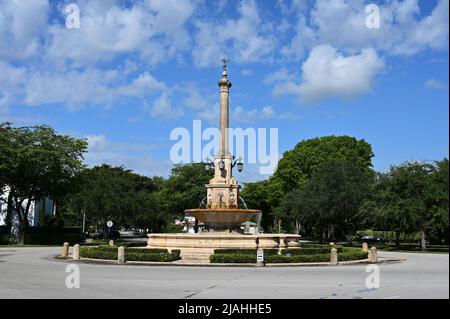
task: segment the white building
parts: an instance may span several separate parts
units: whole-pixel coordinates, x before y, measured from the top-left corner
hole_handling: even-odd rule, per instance
[[[44,211],[46,216],[51,216],[55,214],[55,208],[54,201],[48,198],[46,198],[41,201],[36,201],[31,203],[29,212],[28,217],[29,225],[33,227],[34,226],[40,226],[40,218],[39,214],[41,210],[41,203],[45,205]],[[1,197],[0,206],[0,226],[7,224],[5,221],[7,213],[7,205],[6,203],[9,192],[6,187],[1,194],[0,192],[0,199]],[[18,218],[16,214],[14,214],[13,219],[13,231],[18,225]],[[23,206],[25,207],[28,202],[24,200]]]

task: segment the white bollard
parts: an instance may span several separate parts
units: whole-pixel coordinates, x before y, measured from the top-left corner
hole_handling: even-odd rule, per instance
[[[75,244],[73,248],[73,252],[72,257],[73,255],[73,260],[79,260],[80,258],[80,246],[79,244]]]
[[[332,248],[331,250],[330,257],[330,264],[333,265],[338,265],[338,259],[337,250],[336,248]]]
[[[109,246],[114,246],[114,240],[110,240],[109,242]]]
[[[367,252],[368,252],[369,248],[368,250],[368,245],[365,241],[362,245],[362,251]]]
[[[369,257],[369,261],[372,262],[376,263],[378,259],[377,255],[377,251],[376,247],[372,247],[370,250]]]
[[[257,249],[257,266],[261,267],[264,266],[264,250],[262,249]]]
[[[63,247],[62,253],[62,257],[66,258],[68,257],[69,249],[69,244],[68,242],[64,242]]]
[[[126,261],[125,251],[125,247],[124,246],[120,246],[118,249],[118,263],[125,263]]]

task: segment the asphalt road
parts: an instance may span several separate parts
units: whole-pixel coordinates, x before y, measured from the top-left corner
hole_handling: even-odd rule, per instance
[[[380,289],[367,289],[365,283],[368,275],[365,271],[365,265],[326,267],[295,267],[272,268],[220,267],[152,266],[109,265],[78,263],[80,274],[80,288],[66,288],[66,268],[71,262],[52,259],[62,249],[45,247],[47,248],[0,248],[0,298],[177,298],[329,298],[449,298],[449,254],[394,253],[380,252],[381,256],[407,257],[406,262],[391,264],[380,264]]]

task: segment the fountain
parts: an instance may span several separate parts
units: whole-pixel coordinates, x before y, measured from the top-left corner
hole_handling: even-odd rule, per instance
[[[223,67],[222,76],[218,83],[220,95],[220,125],[221,141],[219,149],[212,162],[209,158],[205,164],[205,169],[214,169],[214,176],[206,186],[207,192],[205,208],[189,209],[184,210],[185,215],[195,217],[196,223],[201,222],[204,226],[204,231],[193,234],[148,234],[148,248],[158,248],[181,249],[182,258],[200,256],[204,259],[212,253],[214,248],[284,248],[292,246],[298,246],[299,235],[285,234],[259,234],[262,211],[258,210],[239,207],[239,194],[240,186],[232,173],[236,165],[239,172],[244,168],[241,157],[237,159],[229,153],[229,92],[232,85],[227,75],[227,60],[223,59]],[[256,225],[254,234],[244,233],[241,229],[241,225],[246,222],[254,222]]]

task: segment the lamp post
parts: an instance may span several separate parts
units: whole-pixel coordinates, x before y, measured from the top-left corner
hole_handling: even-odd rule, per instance
[[[210,160],[209,155],[208,158],[207,156],[205,160],[207,161],[204,164],[204,169],[207,171],[212,170],[210,169],[214,167],[214,162]]]
[[[237,165],[238,172],[242,172],[243,168],[244,165],[242,161],[242,157],[240,155],[239,158],[235,161],[234,162],[232,165],[232,167],[236,166]],[[235,158],[233,155],[233,159]]]

